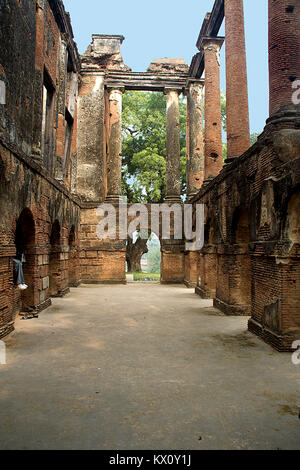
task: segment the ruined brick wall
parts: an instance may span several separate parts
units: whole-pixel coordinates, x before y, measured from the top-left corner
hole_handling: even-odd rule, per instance
[[[103,218],[97,211],[97,206],[91,203],[82,203],[80,231],[80,254],[81,276],[82,282],[91,283],[126,283],[126,239],[118,239],[118,232],[109,234],[112,238],[99,239],[97,233],[97,227]],[[185,260],[184,247],[181,240],[162,240],[161,227],[160,225],[156,234],[160,240],[162,260],[161,263],[161,283],[183,283],[185,271]],[[151,206],[148,204],[148,224],[147,229],[151,231]],[[119,219],[119,207],[115,204],[117,227]],[[128,215],[128,225],[132,222],[135,216]],[[191,257],[197,256],[197,253],[191,253]],[[196,274],[196,269],[192,268],[191,272]],[[191,282],[195,283],[194,278],[191,278]],[[128,212],[131,206],[128,204]]]
[[[51,304],[50,295],[64,295],[71,285],[77,285],[80,280],[78,238],[80,215],[80,203],[71,196],[69,190],[75,191],[74,166],[76,169],[76,118],[79,60],[69,19],[60,0],[17,1],[9,0],[0,4],[1,23],[0,38],[0,79],[5,90],[5,100],[1,99],[0,110],[0,208],[1,212],[0,227],[0,338],[13,330],[15,315],[31,306],[39,311]],[[52,87],[53,95],[49,131],[50,139],[48,160],[46,161],[42,145],[44,136],[43,119],[46,110],[43,88],[45,84]],[[13,285],[13,258],[18,248],[25,253],[24,274],[28,289],[22,292]],[[54,244],[51,238],[53,226],[59,223],[59,242]],[[70,152],[66,152],[67,124],[73,122],[74,133],[68,135]],[[69,255],[72,261],[69,273]],[[53,255],[57,261],[52,264]],[[56,281],[53,288],[52,278]]]
[[[0,138],[9,143],[28,155],[30,155],[32,150],[32,140],[34,105],[35,98],[34,89],[35,61],[35,49],[34,45],[35,29],[35,2],[19,2],[15,1],[1,2],[0,7],[1,24],[0,33],[0,79],[4,84],[6,92],[6,105],[0,104]]]
[[[300,300],[299,253],[299,213],[300,165],[299,133],[296,120],[293,124],[283,119],[268,125],[256,144],[234,162],[224,168],[218,177],[199,193],[194,202],[205,203],[207,211],[206,217],[213,229],[213,237],[207,238],[205,246],[201,253],[198,273],[200,277],[197,292],[204,297],[209,293],[215,295],[215,305],[227,314],[246,315],[251,314],[249,329],[261,336],[279,350],[290,350],[292,338],[300,334],[299,305]],[[211,284],[207,286],[208,277],[215,278],[215,287]]]
[[[0,79],[4,84],[6,92],[6,105],[0,105],[0,137],[16,149],[30,156],[63,183],[69,179],[68,183],[71,187],[72,166],[76,165],[76,149],[72,148],[67,152],[68,141],[66,115],[75,128],[76,122],[74,122],[77,105],[77,92],[78,86],[77,79],[80,68],[79,56],[75,45],[69,20],[60,1],[51,1],[43,0],[27,2],[19,2],[14,0],[1,3],[0,60]],[[44,142],[43,115],[45,111],[44,87],[45,83],[51,89],[52,97],[49,118],[49,133],[46,153]]]
[[[0,149],[0,183],[1,187],[0,208],[2,214],[0,224],[0,284],[1,288],[0,299],[0,337],[12,330],[15,317],[18,312],[26,307],[33,307],[40,310],[50,305],[49,277],[58,275],[56,292],[51,292],[52,295],[62,295],[69,285],[68,276],[69,236],[72,226],[78,234],[80,215],[80,207],[58,183],[44,172],[40,171],[37,165],[32,163],[28,157],[18,155],[1,144]],[[22,293],[13,286],[12,267],[12,260],[16,253],[16,234],[18,230],[18,223],[20,223],[21,237],[20,241],[26,258],[24,266],[25,281],[30,288]],[[53,248],[51,244],[51,231],[55,221],[59,221],[60,229],[60,243],[54,247],[58,257],[58,263],[53,270],[49,262]],[[27,242],[26,238],[29,230],[33,231],[34,238]],[[19,219],[23,213],[23,221]]]

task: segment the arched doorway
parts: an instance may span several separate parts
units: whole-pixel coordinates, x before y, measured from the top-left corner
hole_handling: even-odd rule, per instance
[[[218,245],[216,298],[214,300],[214,306],[229,315],[250,315],[251,309],[251,259],[249,253],[250,232],[249,225],[249,214],[247,208],[239,207],[233,213],[229,227],[228,234],[228,242]]]
[[[148,232],[146,235],[136,231],[132,235],[127,242],[126,256],[127,268],[127,280],[143,280],[158,281],[160,280],[161,266],[161,246],[159,238],[154,232]]]
[[[24,275],[25,282],[28,287],[26,290],[20,291],[16,291],[15,302],[16,302],[15,311],[28,311],[28,308],[33,308],[39,304],[36,273],[37,269],[37,257],[35,253],[35,224],[33,216],[30,210],[26,207],[22,212],[16,224],[15,241],[17,256],[24,255],[25,260],[22,266]]]
[[[155,233],[151,232],[147,244],[148,251],[142,256],[140,261],[142,274],[144,280],[155,281],[159,281],[161,273],[161,262],[162,258],[161,251],[161,246],[159,238]]]

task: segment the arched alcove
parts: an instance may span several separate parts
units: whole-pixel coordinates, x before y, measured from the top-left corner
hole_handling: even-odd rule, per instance
[[[34,307],[37,303],[34,296],[35,288],[35,275],[37,263],[35,251],[35,223],[31,210],[27,208],[22,211],[17,221],[15,235],[15,244],[18,259],[23,254],[25,258],[22,266],[23,270],[25,283],[28,287],[26,290],[20,291],[21,307],[21,311],[26,311],[30,307]]]
[[[285,230],[285,236],[294,244],[300,244],[300,193],[298,192],[291,197],[288,204],[286,217]]]
[[[50,237],[50,242],[49,265],[49,292],[50,296],[57,296],[59,289],[60,268],[61,240],[61,230],[59,222],[56,220],[52,226]]]
[[[68,241],[69,249],[69,261],[68,265],[69,277],[69,286],[73,287],[77,287],[79,282],[78,269],[79,271],[79,265],[78,250],[76,244],[76,237],[75,226],[73,225],[70,230],[69,233]]]
[[[250,306],[251,302],[251,259],[249,253],[250,234],[249,221],[249,211],[245,208],[238,208],[233,215],[232,226],[232,240],[234,245],[237,245],[234,256],[234,261],[232,264],[232,270],[229,274],[229,280],[231,301],[233,304],[246,305]]]

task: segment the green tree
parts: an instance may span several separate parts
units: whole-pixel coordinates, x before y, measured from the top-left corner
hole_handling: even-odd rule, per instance
[[[256,133],[252,133],[250,136],[250,141],[252,146],[257,140],[259,138],[257,137],[261,134],[257,132],[254,132]]]
[[[148,262],[149,270],[150,273],[160,273],[161,267],[161,251],[160,246],[154,246],[149,250],[147,258]]]
[[[152,92],[128,92],[124,94],[123,105],[123,115],[122,119],[123,131],[123,172],[122,176],[123,194],[127,196],[129,202],[162,202],[165,197],[166,149],[166,98],[162,93]],[[186,104],[184,98],[180,98],[180,127],[181,153],[181,175],[182,193],[185,191],[186,131]]]

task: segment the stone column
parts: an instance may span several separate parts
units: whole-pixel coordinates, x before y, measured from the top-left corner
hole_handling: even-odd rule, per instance
[[[105,100],[104,73],[81,72],[81,76],[78,101],[78,110],[77,130],[73,133],[77,135],[77,169],[76,192],[83,200],[90,202],[103,202],[105,195],[105,186],[106,182],[105,169],[105,133],[104,129],[105,115]]]
[[[187,161],[186,174],[187,196],[187,200],[191,199],[200,189],[203,183],[204,177],[204,163],[203,140],[203,81],[197,80],[189,82],[186,93],[187,97]]]
[[[244,21],[243,0],[225,0],[225,25],[226,47],[226,83],[227,119],[227,152],[228,160],[239,156],[245,152],[250,146],[249,115],[246,58],[245,42]]]
[[[286,105],[293,106],[292,95],[294,91],[292,87],[294,81],[300,80],[300,5],[298,0],[269,0],[269,62],[270,104],[270,116],[277,112],[282,106]]]
[[[166,143],[167,147],[166,170],[166,200],[168,201],[181,202],[180,165],[180,136],[179,113],[179,97],[180,91],[176,89],[166,88],[165,93],[167,96],[167,130]]]
[[[217,176],[222,169],[223,165],[222,127],[221,110],[220,83],[220,50],[225,38],[203,38],[202,42],[204,50],[205,70],[205,166],[204,177],[207,182]]]
[[[108,134],[107,138],[108,142],[107,169],[107,200],[118,201],[122,190],[121,180],[122,172],[122,95],[124,91],[123,87],[118,88],[108,88],[109,100],[109,119]]]

